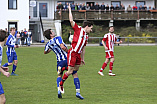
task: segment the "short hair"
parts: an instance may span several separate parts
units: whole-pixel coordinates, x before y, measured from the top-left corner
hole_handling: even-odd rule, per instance
[[[11,32],[13,29],[17,29],[15,27],[11,27],[10,30]]]
[[[51,39],[50,34],[52,34],[50,30],[52,29],[46,29],[48,30],[44,31],[44,34],[43,34],[46,38],[50,40]]]
[[[93,22],[85,21],[83,22],[83,26],[81,27],[85,28],[86,26],[91,27],[93,24]]]
[[[6,31],[2,30],[0,30],[0,42],[3,42],[7,36]]]

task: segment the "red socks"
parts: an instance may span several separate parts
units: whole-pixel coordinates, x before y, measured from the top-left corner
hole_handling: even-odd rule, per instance
[[[100,70],[101,73],[105,68],[107,65],[108,64],[104,62],[101,69]]]
[[[62,79],[60,83],[61,86],[63,86],[64,81],[68,78],[69,74],[68,76],[67,72],[65,72]]]
[[[110,68],[109,72],[112,73],[113,66],[113,62],[110,62],[109,67]]]

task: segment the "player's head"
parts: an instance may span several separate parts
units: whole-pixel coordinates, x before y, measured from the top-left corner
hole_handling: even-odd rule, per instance
[[[112,26],[109,27],[109,32],[112,33],[114,32],[114,27]]]
[[[93,23],[88,21],[84,21],[83,24],[83,26],[81,27],[85,28],[85,29],[88,34],[92,31],[93,25]]]
[[[10,33],[13,35],[15,35],[16,28],[15,27],[11,27],[10,29]]]
[[[48,30],[44,31],[44,34],[43,34],[46,38],[50,40],[51,39],[54,37],[55,37],[55,33],[50,29],[46,29]]]
[[[2,30],[0,30],[0,42],[2,42],[6,40],[7,36],[6,31]]]

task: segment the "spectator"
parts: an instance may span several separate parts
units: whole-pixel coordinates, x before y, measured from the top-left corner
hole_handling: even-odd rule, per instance
[[[153,6],[152,10],[156,10],[155,6]]]
[[[120,35],[118,33],[116,37],[117,38],[117,42],[120,42]],[[118,45],[119,47],[119,44]]]
[[[104,1],[100,7],[101,10],[105,10],[105,8]]]
[[[118,3],[115,8],[115,10],[120,10],[120,6],[119,8]]]
[[[26,28],[24,28],[25,38],[25,43],[27,46],[27,33]]]
[[[80,4],[82,3],[78,4],[78,10],[82,10],[82,4]]]
[[[7,29],[6,27],[5,30],[7,34],[8,37],[10,35],[8,30]]]
[[[86,10],[85,7],[86,7],[84,2],[82,5],[82,10]]]
[[[20,41],[21,37],[20,36],[20,32],[18,30],[16,37],[16,45],[20,45]]]
[[[136,3],[133,7],[133,10],[137,10],[137,8]]]
[[[59,11],[60,9],[64,9],[62,3],[60,2],[58,6]]]
[[[78,10],[78,6],[76,2],[75,5],[75,10]]]
[[[111,4],[110,10],[113,11],[114,10],[114,6]]]
[[[151,6],[149,4],[149,6],[148,10],[152,10]]]
[[[69,42],[71,46],[72,40],[73,35],[72,34],[70,29],[68,36]]]
[[[99,10],[100,8],[99,3],[98,5],[98,1],[95,6],[95,10]]]
[[[72,3],[71,8],[71,10],[75,10],[75,6],[74,3]]]
[[[107,4],[106,9],[108,12],[109,8],[109,5]]]
[[[139,10],[143,10],[142,4],[141,6],[140,4]]]
[[[21,38],[21,45],[24,45],[25,38],[25,34],[23,30],[22,29],[20,34]]]
[[[57,3],[56,11],[57,10],[58,12],[59,8],[59,3]]]
[[[92,4],[91,2],[90,7],[91,10],[95,10],[95,6],[94,8],[93,3]]]
[[[31,30],[30,32],[28,28],[27,36],[27,40],[28,44],[26,45],[30,46],[30,43],[32,39],[32,35]]]
[[[120,6],[120,10],[125,10],[125,7],[122,3]]]
[[[68,1],[65,5],[65,8],[63,9],[67,10],[68,8],[68,4],[69,6]]]
[[[145,5],[144,4],[143,10],[147,10],[147,6]]]
[[[131,8],[130,3],[128,7],[127,6],[127,11],[132,11],[132,6]]]
[[[85,8],[86,10],[90,10],[90,7],[88,3]]]

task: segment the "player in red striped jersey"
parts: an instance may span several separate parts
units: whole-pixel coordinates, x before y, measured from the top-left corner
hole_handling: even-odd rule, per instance
[[[61,82],[60,83],[60,89],[61,93],[64,93],[63,84],[64,82],[68,77],[70,75],[74,72],[72,71],[78,71],[81,64],[84,64],[85,65],[84,57],[85,51],[85,47],[87,43],[88,35],[86,34],[88,34],[92,31],[93,25],[94,24],[88,21],[84,21],[83,24],[83,26],[82,27],[77,25],[73,20],[73,17],[71,12],[70,3],[69,5],[69,20],[74,31],[73,42],[72,40],[71,47],[68,52],[67,59],[68,67],[68,71],[64,74]],[[84,99],[80,94],[80,88],[76,93],[76,97],[81,98],[79,99]]]
[[[99,75],[104,76],[103,71],[109,62],[110,60],[109,69],[110,67],[109,71],[109,75],[111,76],[115,76],[116,75],[112,73],[113,65],[113,63],[115,59],[114,58],[114,53],[113,55],[114,49],[114,44],[118,44],[122,43],[122,41],[118,42],[117,43],[116,34],[112,33],[114,32],[114,28],[112,25],[109,29],[109,33],[105,34],[103,38],[102,43],[105,48],[106,57],[106,61],[103,63],[102,67],[98,73]]]

